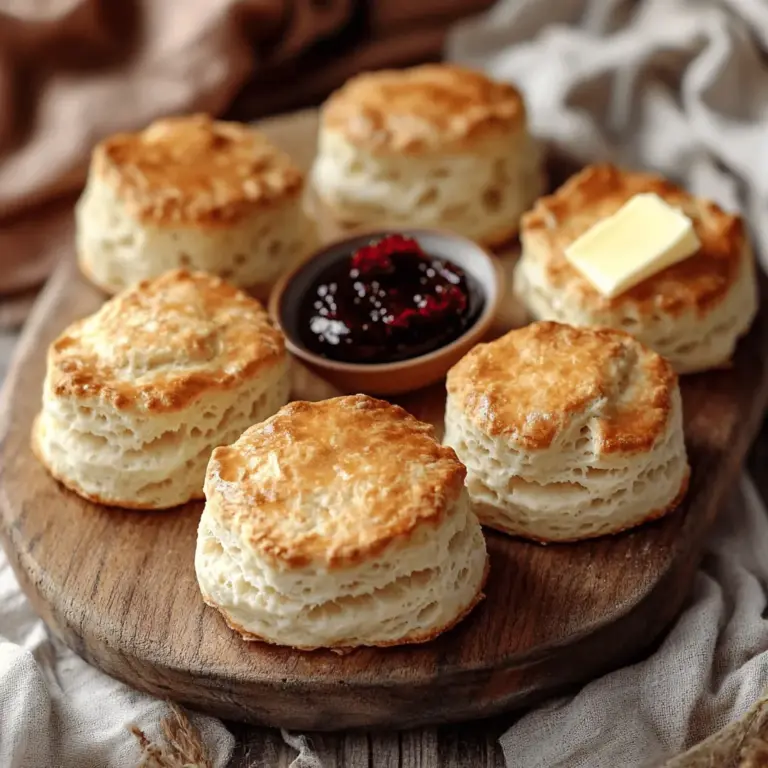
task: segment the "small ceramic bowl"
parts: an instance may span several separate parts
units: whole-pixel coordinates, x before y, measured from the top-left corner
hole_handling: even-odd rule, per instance
[[[357,235],[327,245],[279,280],[272,292],[269,303],[269,310],[273,320],[283,331],[288,349],[307,366],[343,392],[379,395],[392,395],[419,389],[441,380],[452,366],[488,332],[499,307],[503,291],[503,273],[495,259],[476,243],[449,232],[424,229],[387,229]],[[341,362],[325,358],[310,351],[301,342],[298,331],[298,308],[302,299],[320,272],[339,259],[349,255],[361,247],[392,234],[401,234],[415,239],[425,252],[455,264],[473,277],[484,294],[484,306],[476,322],[454,341],[429,353],[401,361],[379,364]]]

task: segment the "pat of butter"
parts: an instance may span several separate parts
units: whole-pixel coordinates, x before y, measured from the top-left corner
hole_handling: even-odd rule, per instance
[[[596,224],[565,249],[566,258],[606,297],[614,297],[666,268],[689,257],[699,249],[700,244],[690,219],[677,209],[669,205],[655,193],[636,194],[614,214]]]

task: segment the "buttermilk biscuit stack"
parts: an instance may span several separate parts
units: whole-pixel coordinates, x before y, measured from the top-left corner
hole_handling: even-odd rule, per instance
[[[302,649],[392,645],[427,641],[459,621],[479,601],[488,566],[484,540],[463,486],[465,471],[452,449],[438,445],[431,428],[397,407],[359,394],[316,403],[294,402],[263,423],[250,428],[232,445],[214,450],[205,481],[206,505],[200,522],[195,565],[204,600],[221,612],[229,625],[247,640],[258,639]]]
[[[115,135],[98,144],[94,151],[87,185],[76,210],[78,259],[83,272],[109,294],[177,267],[192,268],[216,274],[263,296],[279,275],[309,253],[315,244],[314,228],[301,209],[303,176],[291,159],[258,132],[243,124],[215,121],[206,115],[161,119],[139,133]]]
[[[56,478],[83,497],[103,504],[154,509],[171,507],[202,496],[205,469],[213,447],[236,439],[246,427],[271,415],[287,401],[289,388],[287,361],[282,335],[272,327],[261,304],[216,277],[177,270],[150,282],[142,282],[103,305],[97,313],[71,325],[49,348],[42,410],[35,423],[32,442],[35,453]]]
[[[758,309],[754,257],[740,218],[722,211],[716,204],[693,196],[657,175],[624,171],[608,165],[589,167],[570,179],[557,192],[538,201],[533,210],[524,216],[521,230],[522,256],[515,273],[514,292],[534,318],[560,321],[580,326],[607,326],[628,331],[669,360],[679,373],[700,371],[728,363],[738,340],[748,329]],[[701,248],[690,257],[649,277],[629,290],[611,298],[604,297],[566,258],[566,248],[596,223],[616,212],[635,195],[652,193],[690,218]]]
[[[676,376],[669,363],[624,332],[607,329],[581,329],[543,321],[512,332],[492,343],[478,345],[448,373],[445,440],[467,467],[467,486],[480,522],[498,530],[544,542],[577,540],[618,532],[663,515],[677,505],[686,491],[689,473],[683,435],[681,399]]]
[[[340,224],[348,227],[415,226],[448,228],[487,245],[501,244],[517,232],[520,217],[540,192],[542,179],[538,151],[528,132],[523,101],[515,87],[493,81],[479,73],[449,65],[426,65],[404,70],[360,74],[331,96],[322,108],[317,158],[312,173],[314,191],[322,204],[324,215],[329,214]]]

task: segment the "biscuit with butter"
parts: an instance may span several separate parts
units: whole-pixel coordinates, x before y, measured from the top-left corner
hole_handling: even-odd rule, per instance
[[[173,271],[151,282],[143,282],[108,301],[98,312],[71,325],[49,348],[42,409],[33,428],[33,450],[55,478],[83,497],[102,504],[149,509],[168,508],[202,496],[205,469],[213,447],[233,441],[247,427],[273,414],[287,401],[289,390],[287,359],[282,334],[272,326],[261,304],[220,279],[204,273]]]
[[[608,329],[576,328],[551,322],[538,322],[476,347],[448,372],[445,444],[452,446],[467,469],[467,488],[481,523],[504,532],[543,542],[570,541],[616,533],[659,517],[675,508],[686,491],[689,473],[683,434],[681,398],[677,378],[669,363],[625,332]]]
[[[514,274],[514,292],[535,320],[552,320],[580,326],[605,326],[626,330],[669,360],[678,373],[695,372],[728,364],[739,338],[747,332],[758,308],[754,257],[742,220],[708,201],[693,196],[663,178],[654,174],[623,171],[606,164],[587,168],[569,180],[555,193],[541,199],[523,218],[521,231],[522,255]],[[689,217],[701,247],[693,255],[658,272],[613,298],[605,297],[566,257],[566,249],[598,222],[614,214],[634,196],[646,193],[654,194]]]
[[[517,233],[520,217],[541,191],[542,176],[539,149],[527,131],[524,101],[514,86],[493,81],[481,73],[449,64],[429,64],[407,69],[363,73],[351,79],[325,102],[321,111],[318,152],[312,171],[312,187],[324,211],[345,227],[413,226],[446,228],[490,246],[503,243]]]
[[[76,209],[76,238],[80,266],[85,275],[106,292],[115,293],[143,279],[151,279],[173,268],[208,271],[263,297],[279,276],[311,251],[317,241],[314,227],[302,210],[303,175],[288,156],[251,127],[233,122],[215,121],[204,115],[160,119],[141,132],[113,135],[95,146],[87,185]]]
[[[206,504],[199,525],[195,564],[201,594],[245,640],[256,640],[303,649],[383,646],[427,641],[457,623],[479,601],[487,570],[486,544],[464,488],[465,470],[452,450],[437,443],[432,428],[407,414],[402,408],[358,394],[314,403],[294,401],[265,422],[251,427],[233,445],[217,448],[212,454],[205,481]]]

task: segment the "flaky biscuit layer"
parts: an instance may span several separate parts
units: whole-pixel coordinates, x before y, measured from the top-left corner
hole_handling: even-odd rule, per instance
[[[731,358],[737,339],[748,330],[758,307],[754,257],[740,217],[727,213],[712,202],[697,198],[657,175],[625,171],[609,165],[591,166],[574,176],[553,194],[539,200],[533,210],[523,217],[521,230],[522,256],[515,270],[514,291],[534,318],[587,326],[608,326],[629,331],[671,361],[678,372],[698,371],[724,364]],[[614,213],[635,194],[653,192],[691,218],[701,245],[699,252],[653,276],[615,298],[605,298],[565,257],[565,248],[599,220]]]
[[[282,335],[272,326],[261,304],[219,279],[206,274],[174,271],[152,282],[143,283],[107,302],[97,313],[70,326],[50,347],[41,412],[34,426],[33,449],[54,476],[82,496],[101,503],[138,508],[166,508],[201,496],[206,465],[214,447],[234,440],[247,427],[270,416],[289,399],[289,371]]]
[[[246,125],[234,122],[215,121],[205,114],[159,119],[143,131],[112,135],[97,145],[93,153],[91,173],[108,185],[137,221],[158,226],[168,225],[221,226],[229,225],[254,211],[300,195],[303,185],[303,176],[288,155],[273,145],[258,131]]]
[[[199,526],[195,565],[203,599],[220,611],[229,625],[244,637],[303,649],[324,648],[345,649],[365,645],[382,646],[426,641],[458,622],[479,601],[487,570],[486,544],[462,483],[466,472],[453,451],[436,442],[433,429],[410,416],[401,408],[360,394],[313,403],[293,402],[263,423],[250,428],[231,446],[216,449],[211,458],[205,484],[206,505]]]
[[[116,293],[140,281],[153,278],[175,267],[202,270],[222,277],[264,299],[279,276],[311,252],[318,245],[315,227],[302,209],[303,176],[286,154],[269,143],[262,134],[245,125],[215,121],[204,115],[162,119],[140,133],[115,135],[98,144],[94,151],[87,185],[76,207],[76,244],[79,264],[86,277],[107,293]]]
[[[276,365],[286,358],[283,335],[272,324],[260,303],[221,279],[204,273],[175,270],[151,281],[144,281],[106,302],[95,314],[74,323],[53,342],[48,351],[46,389],[52,397],[108,401],[115,410],[138,409],[149,412],[167,412],[183,408],[205,391],[232,389],[261,370]]]
[[[417,420],[401,408],[361,394],[312,403],[297,401],[286,406],[266,422],[253,426],[235,443],[213,451],[206,478],[206,495],[221,523],[262,555],[291,568],[313,563],[333,568],[368,558],[399,537],[406,537],[422,521],[438,524],[444,512],[461,494],[465,471],[452,450],[437,443],[432,427]]]
[[[480,601],[489,565],[482,533],[464,490],[445,511],[440,521],[421,521],[406,535],[393,539],[382,549],[356,561],[330,569],[316,562],[287,568],[261,554],[241,538],[235,529],[223,525],[214,499],[208,501],[200,522],[195,562],[198,581],[205,601],[221,612],[229,626],[247,640],[259,640],[306,650],[325,648],[345,650],[360,646],[384,646],[425,642],[458,623]],[[376,517],[376,509],[371,509],[368,516]]]
[[[478,346],[448,373],[445,439],[467,468],[467,487],[482,524],[539,541],[568,541],[615,533],[657,517],[674,508],[685,493],[689,472],[682,428],[682,404],[677,378],[668,362],[624,332],[607,329],[580,329],[543,321],[513,332],[490,344]]]
[[[328,99],[321,109],[321,132],[327,130],[342,135],[349,143],[376,153],[416,154],[435,151],[442,152],[466,148],[485,138],[508,134],[525,123],[525,107],[522,97],[514,86],[495,81],[480,72],[449,64],[427,64],[410,68],[363,73],[351,79]]]

